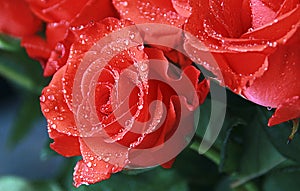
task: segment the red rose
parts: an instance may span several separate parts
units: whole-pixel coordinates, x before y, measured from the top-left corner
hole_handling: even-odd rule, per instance
[[[27,4],[24,0],[16,0],[14,1],[0,0],[0,32],[2,33],[6,33],[13,36],[20,37],[31,35],[37,32],[41,27],[41,20],[38,19],[30,10]]]
[[[191,8],[189,4],[188,0],[167,0],[163,1],[159,0],[141,0],[143,1],[135,0],[128,1],[118,0],[113,0],[114,5],[120,14],[121,18],[128,19],[135,22],[136,24],[145,23],[156,23],[173,25],[181,28],[183,24],[184,24],[191,13]]]
[[[300,83],[296,80],[299,78],[300,60],[300,32],[299,28],[300,20],[300,5],[299,0],[237,0],[239,1],[194,0],[192,3],[192,14],[184,29],[198,38],[202,44],[195,43],[188,37],[185,45],[185,49],[189,55],[199,60],[201,64],[209,70],[213,71],[219,80],[236,93],[242,95],[249,100],[255,103],[268,107],[277,108],[275,113],[269,122],[269,125],[274,125],[288,120],[295,119],[300,117]],[[211,52],[214,58],[205,56],[207,52]],[[217,65],[213,65],[212,59],[216,61]],[[219,69],[223,75],[220,75]]]
[[[155,23],[170,25],[180,28],[186,23],[191,13],[191,8],[189,4],[189,0],[167,0],[163,1],[159,0],[144,0],[140,1],[136,0],[129,1],[117,0],[113,0],[113,4],[118,11],[121,18],[131,20],[136,24]],[[147,44],[160,49],[164,51],[166,57],[173,62],[181,65],[182,66],[187,66],[192,64],[192,62],[189,58],[177,51],[178,49],[182,49],[183,42],[181,30],[175,30],[171,29],[163,31],[156,33],[150,30],[142,31],[148,34],[144,35],[142,32],[142,35],[148,37],[143,39]],[[149,42],[161,42],[164,44],[172,44],[173,49],[156,45],[149,44]]]
[[[100,22],[91,23],[72,32],[82,38],[74,42],[71,48],[67,64],[57,71],[49,85],[44,89],[40,98],[42,111],[48,122],[49,135],[55,141],[51,145],[52,149],[65,156],[82,156],[82,160],[77,163],[74,174],[74,186],[93,183],[109,178],[111,174],[120,171],[125,167],[139,165],[144,165],[134,162],[133,158],[138,158],[142,149],[164,148],[171,137],[175,135],[181,120],[185,118],[188,122],[181,133],[189,133],[193,128],[193,111],[205,98],[208,92],[208,85],[206,81],[198,83],[199,71],[191,66],[187,66],[180,75],[178,71],[167,69],[171,66],[165,58],[162,51],[154,48],[143,48],[141,38],[137,37],[137,33],[125,33],[119,37],[107,36],[112,32],[116,33],[123,27],[133,26],[129,22],[108,18]],[[160,77],[163,82],[149,77],[154,75]],[[185,137],[181,134],[179,142],[185,142]],[[168,158],[171,162],[164,164],[167,168],[173,161]],[[102,61],[112,55],[107,63]],[[171,149],[175,150],[178,145],[173,144]],[[142,158],[146,161],[137,160],[147,164],[147,158]],[[189,89],[188,83],[192,84],[193,90]],[[187,75],[189,83],[183,79]],[[178,95],[178,87],[182,94]],[[119,53],[113,56],[115,50]],[[104,41],[104,45],[97,42]],[[137,45],[128,47],[132,43]],[[118,52],[121,47],[125,48]]]
[[[76,27],[80,28],[81,26],[93,21],[97,21],[111,16],[114,17],[118,17],[118,13],[114,8],[110,0],[100,0],[102,1],[94,0],[63,1],[52,0],[48,1],[32,0],[27,0],[28,3],[33,12],[40,18],[47,23],[46,28],[46,40],[38,36],[34,36],[23,39],[22,44],[26,49],[30,57],[39,60],[44,68],[44,76],[52,76],[58,69],[64,65],[68,56],[70,47],[74,37],[71,31],[68,31],[69,27]]]

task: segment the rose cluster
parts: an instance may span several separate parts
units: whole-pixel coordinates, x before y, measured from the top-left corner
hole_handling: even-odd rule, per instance
[[[132,161],[143,151],[153,148],[163,148],[178,131],[183,135],[176,138],[176,144],[182,145],[187,135],[193,131],[193,112],[204,100],[209,91],[209,80],[201,80],[198,65],[213,73],[211,79],[219,81],[221,85],[257,104],[277,109],[269,121],[269,126],[300,118],[300,85],[299,81],[300,57],[300,0],[168,0],[164,1],[154,0],[79,0],[75,1],[65,0],[18,0],[12,1],[0,0],[0,32],[18,37],[30,57],[40,62],[45,76],[53,76],[52,81],[44,89],[40,98],[42,112],[47,119],[49,136],[55,141],[50,145],[53,150],[66,157],[83,156],[74,169],[74,186],[98,182],[107,179],[110,175],[126,168],[150,166],[151,162],[143,164]],[[162,160],[159,164],[165,167],[170,167],[176,155],[166,161]],[[184,131],[180,130],[181,120],[185,120]],[[150,26],[159,26],[161,30],[153,30]]]

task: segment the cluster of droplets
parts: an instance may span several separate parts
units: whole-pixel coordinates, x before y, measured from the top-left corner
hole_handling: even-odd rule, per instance
[[[178,23],[178,21],[184,20],[185,22],[185,18],[181,16],[177,13],[173,11],[167,10],[168,9],[157,7],[149,2],[139,1],[141,0],[137,1],[137,7],[139,11],[140,15],[142,15],[142,17],[148,19],[148,20],[153,22],[157,20],[160,21],[164,20],[167,21],[168,24],[174,25]]]

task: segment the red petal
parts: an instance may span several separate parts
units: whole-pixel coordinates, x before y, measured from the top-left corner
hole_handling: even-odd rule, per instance
[[[78,15],[74,18],[72,22],[72,26],[76,26],[84,24],[86,24],[89,22],[94,21],[98,21],[108,17],[112,17],[119,18],[119,16],[111,1],[112,0],[89,0],[89,1],[83,8]]]
[[[173,163],[175,162],[175,158],[161,165],[163,168],[167,168],[167,169],[172,167]]]
[[[184,17],[189,17],[191,14],[192,9],[189,3],[189,0],[171,0],[172,3],[174,8],[178,14],[179,14]]]
[[[245,8],[241,5],[243,5],[243,0],[234,0],[236,1],[228,0],[221,0],[223,1],[215,0],[210,0],[209,3],[209,8],[214,17],[219,24],[220,25],[224,27],[230,37],[238,37],[245,32],[243,21],[242,18],[242,14],[244,17],[245,13],[242,12],[246,11],[240,8]],[[202,12],[201,8],[199,11]],[[194,10],[197,11],[199,10]]]
[[[53,0],[48,1],[32,0],[26,0],[29,2],[32,9],[35,13],[37,15],[45,21],[48,22],[55,22],[66,21],[70,22],[74,26],[80,25],[82,24],[86,24],[91,21],[96,21],[112,16],[117,17],[116,11],[112,5],[111,1],[107,0],[82,0],[78,1],[66,0],[61,1]]]
[[[114,153],[108,146],[108,152],[102,152],[96,149],[100,146],[98,140],[94,138],[90,139],[80,139],[81,149],[83,160],[79,161],[76,166],[74,170],[74,186],[78,187],[83,184],[92,184],[110,178],[111,174],[122,170],[124,166],[123,167],[125,161],[122,160],[123,156],[119,153]],[[118,158],[118,157],[122,159],[119,159],[123,162],[122,165],[114,162],[112,158]],[[92,150],[90,149],[91,144],[96,144]],[[126,153],[124,155],[126,158]]]
[[[269,121],[268,125],[271,126],[276,125],[289,120],[296,119],[300,118],[300,98],[299,96],[295,96],[290,99],[288,99],[282,104],[278,106],[274,114],[269,120]]]
[[[46,44],[45,40],[38,36],[27,36],[29,37],[24,37],[21,42],[21,46],[22,46],[26,49],[27,53],[31,58],[38,59],[44,59],[46,60],[50,55],[51,50],[47,43]]]
[[[76,16],[89,0],[71,1],[73,0],[61,0],[63,1],[57,0],[50,0],[46,1],[34,0],[27,0],[31,8],[36,15],[42,19],[47,22],[59,22],[63,20],[70,21]]]
[[[184,24],[187,18],[183,16],[188,15],[186,8],[186,3],[178,1],[174,1],[174,5],[175,9],[173,7],[171,0],[164,0],[166,1],[156,0],[141,1],[135,0],[128,1],[118,0],[113,0],[114,5],[120,14],[121,18],[128,19],[138,24],[149,23],[153,23],[168,24],[180,27]],[[179,7],[184,5],[184,8]],[[177,9],[180,13],[176,12]]]
[[[78,137],[70,136],[64,134],[59,132],[54,129],[49,128],[48,132],[51,139],[54,139],[54,142],[50,144],[50,147],[58,153],[66,157],[79,156],[81,155],[79,142]]]
[[[21,37],[25,36],[32,35],[41,29],[41,21],[33,15],[28,6],[26,2],[22,0],[6,1],[8,0],[0,0],[0,32],[6,33],[10,35]]]
[[[296,6],[294,9],[287,13],[277,18],[273,22],[269,24],[256,29],[256,30],[246,33],[241,37],[243,38],[249,38],[260,39],[264,40],[267,39],[271,41],[277,40],[284,37],[288,32],[294,29],[299,22],[300,14],[300,5]],[[270,36],[270,32],[272,33]]]
[[[296,7],[298,6],[296,5],[300,3],[299,0],[284,0],[284,2],[282,3],[280,8],[278,12],[277,13],[277,17],[278,17],[287,13],[291,11]]]
[[[267,6],[273,10],[273,11],[277,12],[280,8],[280,7],[282,4],[283,2],[284,4],[284,0],[261,0],[263,4]]]
[[[47,41],[49,45],[52,49],[55,47],[58,42],[62,41],[66,38],[68,33],[67,32],[69,25],[69,23],[64,21],[60,21],[62,22],[54,23],[49,23],[47,24],[46,33]]]
[[[93,46],[95,42],[97,42],[106,35],[110,33],[115,30],[122,28],[122,27],[132,25],[126,21],[120,21],[114,18],[107,18],[99,22],[91,23],[81,28],[77,29],[75,28],[72,30],[76,38],[71,48],[67,66],[66,72],[64,76],[66,82],[68,82],[63,84],[65,92],[65,96],[69,105],[73,104],[72,103],[72,92],[75,75],[77,71],[79,65],[88,50]],[[98,59],[97,54],[96,56],[90,55],[89,62],[92,62]]]
[[[276,13],[275,11],[274,11],[259,0],[251,0],[252,18],[253,16],[252,25],[252,26],[254,29],[265,25],[270,22],[271,22],[275,19]]]
[[[49,85],[43,89],[42,94],[40,98],[42,111],[47,120],[48,124],[48,126],[52,129],[56,129],[58,132],[63,133],[69,135],[77,136],[78,134],[73,114],[70,110],[67,104],[63,94],[62,80],[66,67],[63,67],[54,75]]]
[[[256,79],[250,87],[244,90],[244,95],[251,101],[264,106],[269,107],[275,108],[282,104],[289,98],[300,95],[300,83],[296,80],[300,77],[298,72],[295,71],[300,71],[300,55],[298,54],[300,47],[300,37],[299,33],[300,31],[299,29],[294,35],[285,45],[281,45],[275,53],[269,56],[268,60],[269,64],[268,70],[261,77]]]

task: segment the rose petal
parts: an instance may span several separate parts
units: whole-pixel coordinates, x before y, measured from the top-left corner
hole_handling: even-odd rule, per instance
[[[54,48],[58,42],[63,41],[67,36],[68,32],[67,30],[69,26],[69,23],[65,21],[60,21],[62,22],[55,23],[51,23],[47,24],[46,30],[46,34],[47,40],[48,43],[51,48]]]
[[[191,14],[192,9],[189,3],[189,0],[171,0],[172,3],[174,8],[178,14],[179,14],[184,17],[187,17],[188,18]]]
[[[49,127],[48,131],[49,135],[50,138],[54,140],[54,142],[50,144],[51,149],[52,149],[58,153],[66,157],[80,156],[81,154],[80,150],[80,146],[79,142],[78,137],[71,136],[61,133],[56,130]]]
[[[294,8],[294,9],[287,13],[277,18],[273,22],[269,24],[256,29],[256,30],[243,34],[242,37],[243,38],[265,39],[268,37],[268,40],[271,41],[277,40],[283,37],[290,31],[294,29],[299,22],[300,14],[300,5],[299,5]],[[273,35],[269,35],[271,30]]]
[[[77,39],[73,44],[70,51],[69,59],[68,59],[66,72],[64,78],[67,83],[62,83],[65,91],[65,97],[70,108],[75,107],[72,104],[72,90],[73,88],[75,75],[77,71],[78,67],[80,63],[84,57],[86,52],[94,45],[94,42],[98,42],[101,38],[113,31],[126,26],[130,25],[130,23],[125,21],[120,21],[114,18],[108,18],[101,21],[102,22],[91,23],[79,29],[73,29],[73,32]],[[98,58],[92,55],[88,62],[93,62]],[[104,47],[100,47],[100,49]]]
[[[77,162],[77,164],[75,168],[73,180],[74,180],[74,186],[78,187],[83,184],[92,184],[110,178],[111,174],[122,170],[125,164],[124,163],[123,157],[127,158],[126,157],[126,152],[125,154],[118,152],[116,153],[108,147],[103,146],[102,148],[107,150],[107,152],[103,152],[100,148],[100,152],[103,155],[99,154],[99,144],[98,139],[92,138],[79,139],[80,143],[80,147],[83,159],[83,160]],[[122,163],[114,163],[117,162],[113,159],[118,159]],[[92,144],[96,144],[94,147]],[[90,146],[94,148],[91,149]],[[110,145],[105,145],[108,146]]]
[[[251,0],[252,18],[253,16],[252,23],[252,27],[255,29],[265,25],[270,22],[272,22],[275,18],[277,13],[260,1],[262,0]]]
[[[300,55],[298,54],[300,47],[300,35],[294,35],[286,44],[279,47],[277,51],[273,54],[269,56],[268,60],[269,64],[268,70],[261,77],[256,79],[250,87],[244,90],[244,95],[251,101],[264,106],[269,107],[275,108],[285,102],[287,98],[300,95],[300,84],[296,82],[299,77],[299,73],[295,71],[300,71],[299,59],[300,61]],[[296,34],[299,34],[299,28]]]
[[[145,0],[141,1],[135,0],[129,1],[117,0],[113,0],[114,5],[120,14],[121,18],[128,19],[138,24],[149,23],[153,23],[168,24],[180,27],[184,24],[187,18],[182,16],[187,14],[185,9],[179,9],[179,1],[175,5],[176,9],[181,11],[179,15],[173,7],[171,0],[162,1],[158,0]]]
[[[209,3],[209,8],[211,12],[216,20],[216,22],[220,23],[219,25],[224,27],[224,28],[228,34],[227,36],[232,37],[238,37],[242,35],[245,30],[247,30],[248,28],[245,29],[243,23],[242,17],[240,17],[244,14],[243,11],[245,11],[239,7],[243,7],[242,4],[243,4],[243,0],[234,1],[230,0],[225,0],[221,1],[215,0],[210,0]],[[236,11],[231,11],[234,10]]]
[[[9,1],[5,0],[1,0],[0,3],[0,32],[6,33],[14,36],[21,37],[25,36],[32,35],[41,29],[41,21],[33,15],[26,2],[22,0]]]
[[[298,6],[296,5],[300,3],[299,0],[284,0],[280,7],[279,11],[277,13],[277,17],[278,17],[287,13],[291,11],[296,7]]]
[[[300,118],[300,98],[299,96],[295,96],[291,98],[286,100],[284,103],[278,106],[274,114],[269,120],[268,125],[271,126],[279,124],[289,120],[296,119]]]
[[[76,16],[89,0],[71,1],[73,0],[61,0],[63,1],[55,0],[44,1],[36,0],[27,0],[31,8],[36,15],[42,19],[47,22],[59,22],[62,20],[70,21]]]
[[[119,18],[118,12],[117,11],[114,7],[111,1],[112,0],[89,0],[82,9],[79,14],[76,15],[76,17],[74,17],[72,22],[72,26],[76,26],[85,24],[91,21],[98,21],[108,17],[112,17]]]
[[[40,61],[41,64],[43,68],[45,67],[45,63],[49,56],[50,56],[51,50],[49,46],[46,42],[45,40],[38,36],[28,36],[21,39],[21,46],[23,46],[26,50],[27,54],[32,58]]]
[[[40,98],[41,109],[44,115],[47,119],[48,125],[51,129],[54,129],[61,133],[63,133],[69,135],[77,136],[79,134],[78,133],[74,119],[73,113],[70,111],[63,94],[62,78],[67,67],[63,67],[54,75],[49,85],[43,89],[42,94]]]
[[[284,2],[284,0],[274,0],[276,1],[272,0],[261,0],[261,1],[264,5],[269,7],[270,8],[275,12],[277,12],[280,8],[281,6]]]

